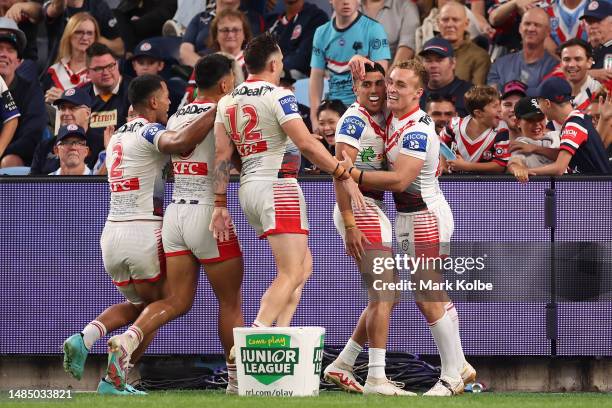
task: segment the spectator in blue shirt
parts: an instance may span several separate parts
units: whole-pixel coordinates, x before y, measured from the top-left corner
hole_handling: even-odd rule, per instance
[[[316,113],[323,95],[324,76],[326,69],[329,73],[329,90],[328,99],[338,99],[348,106],[354,102],[355,98],[349,61],[353,56],[359,54],[379,63],[386,69],[391,56],[386,33],[383,26],[374,20],[358,12],[359,0],[332,0],[331,3],[336,15],[329,22],[317,28],[314,36],[309,87],[311,118],[314,132],[318,129],[318,119]]]

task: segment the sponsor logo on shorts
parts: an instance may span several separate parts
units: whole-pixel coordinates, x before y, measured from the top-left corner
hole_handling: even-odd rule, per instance
[[[245,375],[251,376],[256,380],[264,385],[268,385],[286,376],[293,375],[295,367],[299,360],[299,348],[290,348],[291,336],[283,334],[255,334],[246,336],[246,346],[240,349],[241,362],[245,370]]]

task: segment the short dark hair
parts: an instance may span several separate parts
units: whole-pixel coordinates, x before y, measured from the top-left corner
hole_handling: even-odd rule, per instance
[[[336,99],[330,100],[326,99],[322,101],[317,110],[317,117],[323,110],[331,110],[337,112],[339,116],[343,115],[347,109],[346,105],[340,100]]]
[[[380,72],[384,78],[386,74],[384,68],[378,62],[374,62],[374,64],[372,65],[368,63],[365,64],[365,72],[366,74],[372,72]],[[356,85],[360,80],[354,77],[353,76],[353,81]]]
[[[564,49],[569,47],[572,46],[578,46],[582,47],[585,51],[585,52],[587,59],[589,59],[593,57],[593,50],[591,45],[587,42],[579,38],[573,38],[563,43],[559,46],[559,55],[561,54]]]
[[[196,84],[199,89],[208,89],[214,86],[223,77],[231,72],[233,67],[233,61],[225,56],[220,54],[214,53],[216,54],[210,54],[205,56],[198,61],[195,67],[195,78]]]
[[[255,37],[248,43],[244,51],[244,59],[247,70],[250,74],[256,74],[261,72],[264,70],[270,56],[280,50],[277,42],[273,36],[270,33],[266,32]]]
[[[162,88],[162,84],[164,81],[162,77],[158,75],[152,75],[149,74],[141,76],[135,78],[130,82],[128,90],[128,98],[131,105],[135,107],[139,106],[143,106],[150,96],[155,92]]]
[[[426,103],[426,110],[429,109],[429,105],[432,103],[447,102],[453,104],[454,107],[455,103],[455,102],[452,97],[453,96],[437,93],[431,93],[427,96]]]
[[[95,42],[88,47],[86,51],[86,60],[87,66],[89,66],[92,58],[101,56],[109,54],[116,60],[119,58],[115,55],[109,47],[101,43]]]

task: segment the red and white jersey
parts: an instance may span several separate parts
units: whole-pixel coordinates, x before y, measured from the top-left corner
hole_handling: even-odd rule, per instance
[[[212,187],[212,172],[214,168],[215,146],[214,130],[211,130],[202,142],[190,151],[179,154],[172,154],[172,161],[174,177],[173,201],[184,200],[188,203],[196,201],[200,204],[204,203],[213,205],[214,193]],[[185,127],[206,112],[216,105],[212,102],[196,101],[182,107],[173,115],[169,119],[167,125],[168,130],[178,131]]]
[[[219,101],[215,123],[223,124],[228,135],[236,146],[242,160],[241,183],[253,180],[276,180],[282,163],[288,138],[281,127],[284,123],[295,119],[302,120],[296,98],[291,91],[261,80],[247,80],[241,84],[230,94],[225,96]]]
[[[576,110],[580,111],[585,112],[594,100],[595,96],[602,88],[602,84],[593,78],[588,74],[586,80],[582,86],[579,93],[573,97],[573,104]]]
[[[56,87],[63,91],[88,83],[90,81],[88,75],[88,69],[85,68],[78,72],[71,71],[68,58],[63,58],[62,60],[49,67],[47,71]]]
[[[485,131],[474,139],[470,138],[467,133],[467,128],[469,121],[473,119],[469,115],[463,118],[455,117],[450,122],[440,133],[440,140],[455,150],[461,155],[463,159],[469,162],[489,162],[493,161],[502,166],[506,167],[510,157],[509,146],[509,133],[507,125],[504,121],[501,121],[496,129],[490,128]]]
[[[412,212],[435,207],[441,202],[446,202],[438,183],[440,142],[435,130],[434,124],[430,117],[417,106],[414,110],[399,118],[392,115],[387,119],[386,140],[386,156],[388,165],[391,170],[400,154],[411,156],[424,161],[423,166],[419,174],[403,193],[394,193],[394,199],[398,212]]]
[[[137,117],[120,127],[112,136],[107,147],[106,165],[108,170],[108,179],[111,192],[110,209],[108,217],[108,221],[149,220],[161,220],[163,215],[163,205],[164,183],[162,174],[169,157],[158,150],[158,141],[161,135],[166,132],[165,127],[158,123],[152,123],[141,117]]]

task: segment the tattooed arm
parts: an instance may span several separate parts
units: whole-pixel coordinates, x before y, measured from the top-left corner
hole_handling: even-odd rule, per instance
[[[163,153],[169,154],[186,152],[192,149],[205,139],[210,131],[213,127],[216,113],[216,106],[199,116],[187,126],[178,131],[167,131],[163,133],[158,142],[158,149]]]
[[[229,239],[229,233],[232,227],[231,217],[227,209],[227,187],[229,183],[232,155],[235,147],[225,129],[224,125],[220,123],[216,123],[214,128],[215,138],[215,163],[213,177],[213,189],[215,196],[214,208],[209,229],[212,231],[215,238],[222,242]]]

